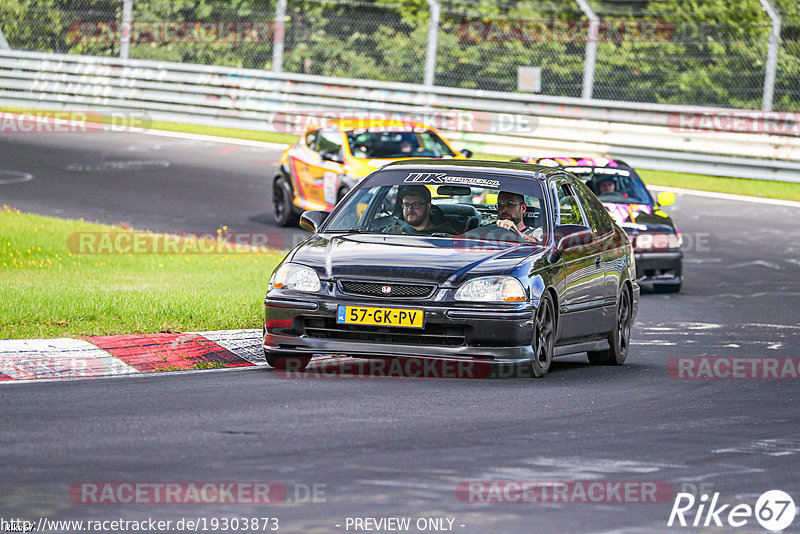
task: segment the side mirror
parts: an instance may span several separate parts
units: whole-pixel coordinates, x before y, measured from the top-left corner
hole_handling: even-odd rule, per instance
[[[329,214],[329,212],[320,210],[310,210],[302,213],[299,223],[300,227],[310,232],[315,233],[325,220]]]
[[[474,153],[470,150],[465,148],[465,149],[460,150],[460,153],[466,158],[472,158],[473,154]]]
[[[657,202],[659,206],[667,206],[675,204],[675,196],[674,192],[668,191],[663,191],[657,194]]]
[[[553,250],[551,259],[554,259],[564,253],[565,251],[579,247],[588,245],[592,242],[593,236],[592,230],[588,227],[581,225],[566,224],[557,226],[554,231],[555,239],[555,245]]]
[[[322,160],[329,161],[342,164],[345,162],[342,157],[339,153],[332,151],[328,151],[326,150],[319,153]]]

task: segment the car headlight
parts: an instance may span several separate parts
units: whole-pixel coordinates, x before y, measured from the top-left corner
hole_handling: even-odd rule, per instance
[[[640,251],[674,249],[680,248],[682,240],[680,236],[672,233],[668,234],[660,233],[642,233],[637,236],[635,242],[635,248]]]
[[[525,291],[520,281],[513,277],[509,276],[496,276],[492,277],[484,277],[471,280],[463,284],[457,291],[454,298],[460,301],[499,302],[518,302],[527,300]]]
[[[307,292],[316,292],[320,291],[321,287],[320,279],[314,270],[309,267],[292,263],[283,263],[275,272],[270,280],[268,290],[275,288],[289,290]]]

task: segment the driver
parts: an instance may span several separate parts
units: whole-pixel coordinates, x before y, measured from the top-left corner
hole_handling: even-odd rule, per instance
[[[606,177],[597,182],[596,186],[597,188],[597,195],[599,196],[608,194],[612,194],[616,192],[616,185],[614,179],[610,177]]]
[[[404,222],[399,221],[383,230],[384,233],[395,234],[428,235],[435,233],[447,233],[452,234],[456,232],[448,222],[443,222],[435,226],[430,218],[431,205],[431,194],[429,189],[422,185],[411,185],[409,186],[401,186],[398,193],[398,202],[401,203]]]
[[[526,226],[523,220],[523,216],[527,210],[523,194],[502,191],[498,193],[497,208],[497,217],[496,226],[508,230],[515,230],[527,241],[537,242],[541,240],[543,235],[543,230],[539,227],[532,227]]]

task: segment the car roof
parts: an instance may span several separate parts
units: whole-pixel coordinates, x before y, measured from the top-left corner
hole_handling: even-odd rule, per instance
[[[537,180],[545,180],[556,175],[560,176],[564,175],[564,169],[518,162],[471,160],[461,160],[453,159],[449,160],[433,159],[413,159],[398,161],[386,165],[381,169],[396,169],[400,167],[410,170],[419,170],[423,172],[450,171],[483,173],[490,172]]]

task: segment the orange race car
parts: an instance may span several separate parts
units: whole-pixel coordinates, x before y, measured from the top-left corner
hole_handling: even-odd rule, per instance
[[[279,171],[273,182],[273,205],[275,220],[281,227],[297,224],[300,214],[306,210],[331,210],[353,187],[358,181],[390,162],[407,159],[424,158],[463,159],[471,157],[472,153],[465,149],[458,153],[434,128],[419,123],[395,120],[375,120],[341,119],[332,121],[324,126],[311,127],[297,142],[281,154]]]

